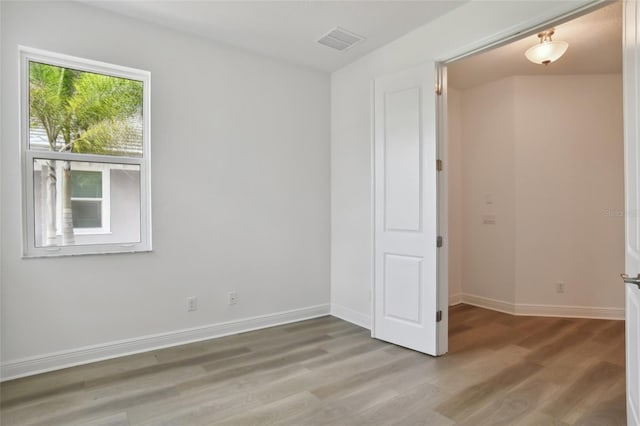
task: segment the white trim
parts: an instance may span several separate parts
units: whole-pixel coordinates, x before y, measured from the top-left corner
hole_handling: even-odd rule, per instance
[[[86,163],[108,163],[116,165],[139,165],[142,161],[142,157],[133,157],[80,153],[74,153],[38,150],[28,150],[27,154],[29,160],[33,161],[33,159],[48,159]]]
[[[329,315],[330,311],[328,303],[308,307],[198,327],[128,339],[47,354],[5,362],[0,365],[0,381],[4,381],[60,369],[118,357],[221,337],[323,316]]]
[[[449,222],[448,207],[449,203],[448,178],[448,128],[446,111],[448,103],[447,76],[447,67],[443,64],[436,61],[436,80],[433,85],[441,90],[440,94],[435,93],[436,109],[435,123],[436,127],[436,160],[441,162],[443,168],[440,172],[436,171],[436,206],[437,214],[436,219],[437,235],[442,238],[442,245],[436,252],[436,270],[437,310],[442,313],[441,320],[436,323],[436,355],[443,355],[448,352],[448,333],[449,323],[447,306],[449,306]]]
[[[338,304],[332,303],[331,306],[331,315],[338,318],[351,323],[367,329],[371,329],[372,321],[370,316],[343,306]]]
[[[514,303],[466,293],[461,293],[456,295],[460,301],[458,302],[519,316],[534,316],[555,317],[578,318],[621,320],[625,319],[625,308],[605,307],[579,306]]]
[[[375,307],[376,307],[375,287],[376,267],[375,255],[376,253],[376,234],[375,230],[376,216],[375,205],[376,207],[376,199],[375,195],[376,191],[375,182],[375,123],[375,100],[376,82],[373,78],[370,83],[370,148],[370,192],[369,196],[370,202],[370,222],[371,252],[370,250],[371,262],[370,266],[371,278],[369,288],[369,310],[370,314],[369,323],[369,327],[372,339],[376,337]],[[336,304],[332,304],[332,313],[335,305],[338,310],[346,308]]]
[[[574,318],[606,319],[613,320],[625,320],[625,308],[601,307],[569,306],[563,305],[548,305],[526,304],[516,304],[516,315],[525,316],[569,317]]]
[[[515,306],[513,303],[490,298],[479,296],[474,295],[466,293],[461,293],[461,303],[467,304],[510,314],[515,315]]]
[[[132,68],[78,57],[20,45],[18,47],[20,52],[25,54],[32,60],[62,67],[72,68],[77,70],[108,75],[122,78],[142,81],[141,76],[149,76],[150,72]]]
[[[626,211],[625,218],[625,272],[631,276],[638,274],[640,267],[640,245],[638,215],[640,201],[638,197],[640,182],[638,159],[640,155],[640,128],[638,118],[640,111],[640,10],[638,2],[628,1],[623,4],[623,89],[624,155],[625,165],[624,169],[625,207]],[[632,307],[637,303],[637,294],[631,289],[632,285],[625,285],[625,301],[627,321],[625,333],[626,345],[625,351],[626,367],[626,402],[627,422],[628,426],[638,426],[640,422],[640,397],[638,390],[640,380],[638,356],[638,319]]]

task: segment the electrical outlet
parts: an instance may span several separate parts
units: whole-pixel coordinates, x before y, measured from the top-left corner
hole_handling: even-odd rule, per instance
[[[187,311],[190,312],[196,311],[198,307],[198,302],[197,297],[193,297],[193,296],[187,298]]]
[[[237,304],[239,300],[237,292],[229,292],[228,295],[228,303],[229,305],[233,305]]]
[[[565,283],[561,281],[559,281],[555,283],[556,289],[556,293],[561,294],[563,294],[565,290]]]

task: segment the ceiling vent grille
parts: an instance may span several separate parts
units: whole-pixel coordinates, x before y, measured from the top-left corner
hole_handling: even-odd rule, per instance
[[[335,27],[327,33],[317,40],[318,43],[342,52],[346,51],[366,39],[361,36],[346,30],[339,27]]]

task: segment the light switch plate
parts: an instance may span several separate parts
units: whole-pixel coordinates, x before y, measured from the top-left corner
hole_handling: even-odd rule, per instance
[[[484,198],[485,204],[489,206],[494,204],[494,201],[493,194],[489,193],[487,194],[485,194]]]

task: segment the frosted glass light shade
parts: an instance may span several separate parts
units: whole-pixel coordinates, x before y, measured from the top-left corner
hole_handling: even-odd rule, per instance
[[[564,41],[551,41],[547,40],[535,45],[527,50],[525,54],[528,60],[534,63],[547,65],[559,59],[567,50],[569,45]]]

